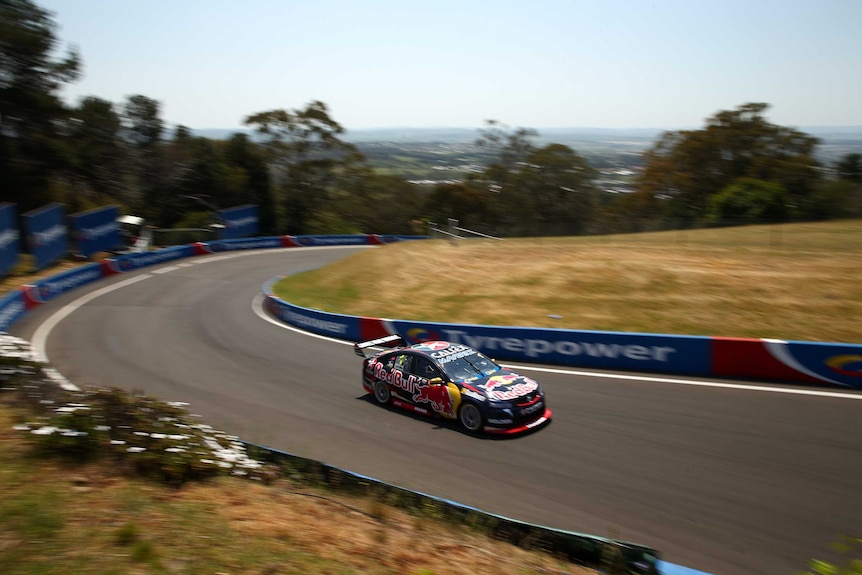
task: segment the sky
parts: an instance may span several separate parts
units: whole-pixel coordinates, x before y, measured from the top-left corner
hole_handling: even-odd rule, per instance
[[[280,0],[33,0],[36,5],[53,13],[60,55],[74,46],[83,60],[83,76],[62,93],[71,104],[89,95],[119,103],[139,93],[160,102],[161,118],[169,125],[183,125],[193,129],[239,129],[248,115],[276,109],[299,110],[314,100],[325,102],[332,118],[348,130],[401,127],[482,127],[487,119],[525,128],[578,127],[683,129],[702,127],[709,116],[752,102],[768,103],[767,120],[788,127],[862,125],[862,0]]]

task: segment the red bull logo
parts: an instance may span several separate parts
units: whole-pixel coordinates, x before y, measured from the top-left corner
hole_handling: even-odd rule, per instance
[[[492,377],[482,386],[491,398],[501,400],[514,400],[538,389],[538,384],[534,381],[526,377],[515,374],[510,374]]]
[[[415,403],[429,403],[435,412],[454,417],[454,403],[448,386],[441,384],[420,384],[415,387],[415,392],[412,398]]]

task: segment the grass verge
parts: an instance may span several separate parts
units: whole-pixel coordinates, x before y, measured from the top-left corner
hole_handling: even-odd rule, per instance
[[[391,506],[375,495],[362,496],[308,480],[300,474],[250,459],[233,439],[200,422],[177,405],[117,390],[95,389],[68,392],[40,376],[40,366],[28,360],[21,341],[4,336],[0,360],[0,563],[4,575],[101,574],[336,574],[427,575],[487,573],[587,574],[596,572],[538,550],[524,548],[488,536],[481,526],[454,524],[428,508],[409,511]]]
[[[857,319],[862,316],[862,220],[694,230],[610,236],[562,238],[404,242],[362,252],[323,268],[288,277],[274,285],[276,295],[299,306],[353,315],[468,324],[505,325],[607,331],[766,338],[854,343],[862,342],[862,330]]]

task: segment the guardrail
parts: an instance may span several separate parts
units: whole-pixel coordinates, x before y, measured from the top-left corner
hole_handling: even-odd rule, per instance
[[[630,542],[540,526],[493,514],[449,500],[402,488],[375,479],[281,451],[245,442],[250,457],[299,473],[304,480],[363,495],[377,497],[388,505],[420,513],[434,518],[450,520],[479,529],[493,537],[523,548],[541,550],[574,563],[596,569],[608,574],[645,575],[657,575],[662,572],[659,554],[655,549]],[[678,571],[679,575],[694,572]]]

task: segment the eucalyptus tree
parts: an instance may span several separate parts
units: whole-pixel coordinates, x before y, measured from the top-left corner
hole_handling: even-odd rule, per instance
[[[165,158],[164,122],[160,115],[160,103],[156,100],[140,94],[127,97],[122,107],[123,136],[129,147],[130,161],[130,171],[133,203],[148,220],[159,226],[168,226],[176,220],[180,203],[171,185],[172,179],[172,172]]]
[[[343,141],[340,137],[344,132],[343,127],[330,117],[327,107],[322,101],[312,101],[304,109],[292,110],[277,109],[250,115],[245,120],[245,124],[254,127],[267,150],[280,206],[277,227],[285,233],[299,234],[307,232],[312,221],[326,210],[334,191],[338,186],[339,177],[349,165],[362,161],[362,156],[354,146]]]
[[[580,234],[589,231],[596,214],[598,191],[595,183],[597,172],[582,157],[569,147],[561,144],[550,144],[530,152],[520,169],[514,174],[513,183],[517,190],[520,203],[519,213],[530,216],[522,223],[521,234],[538,235],[567,235]]]
[[[780,184],[787,190],[788,213],[804,217],[811,208],[812,198],[820,179],[819,165],[814,154],[819,140],[800,131],[768,122],[763,115],[769,105],[762,103],[749,103],[731,111],[722,111],[709,118],[704,129],[666,132],[644,155],[644,170],[638,182],[638,193],[648,198],[655,212],[671,218],[700,222],[706,214],[710,198],[741,178],[750,178]]]
[[[241,133],[235,133],[229,138],[224,146],[223,153],[224,160],[232,172],[241,174],[241,186],[233,200],[234,205],[249,203],[258,205],[260,232],[265,235],[281,233],[277,227],[276,208],[271,189],[271,179],[264,155],[259,146],[250,139],[248,135]]]
[[[50,200],[49,183],[52,175],[65,165],[64,141],[61,137],[62,123],[67,119],[67,110],[58,94],[62,86],[78,78],[80,65],[79,56],[75,50],[69,50],[64,57],[54,58],[59,43],[52,14],[28,0],[0,0],[0,199],[18,203],[21,212],[40,206]]]
[[[495,227],[494,233],[502,235],[510,235],[513,231],[517,232],[520,222],[532,216],[522,211],[527,204],[523,190],[516,185],[516,177],[526,164],[528,157],[537,149],[532,140],[538,136],[538,132],[528,128],[513,129],[495,120],[488,120],[475,143],[488,161],[481,173],[467,179],[469,183],[488,192],[491,208],[494,213]]]
[[[839,179],[858,183],[862,183],[862,154],[858,153],[849,153],[841,157],[835,164],[835,170]]]
[[[69,154],[71,161],[70,171],[76,179],[75,196],[64,198],[71,212],[88,208],[84,201],[93,205],[102,205],[116,201],[128,204],[133,200],[127,193],[128,187],[125,175],[127,167],[127,150],[121,134],[122,123],[119,113],[111,102],[91,96],[84,98],[72,112],[66,133],[70,141]]]

